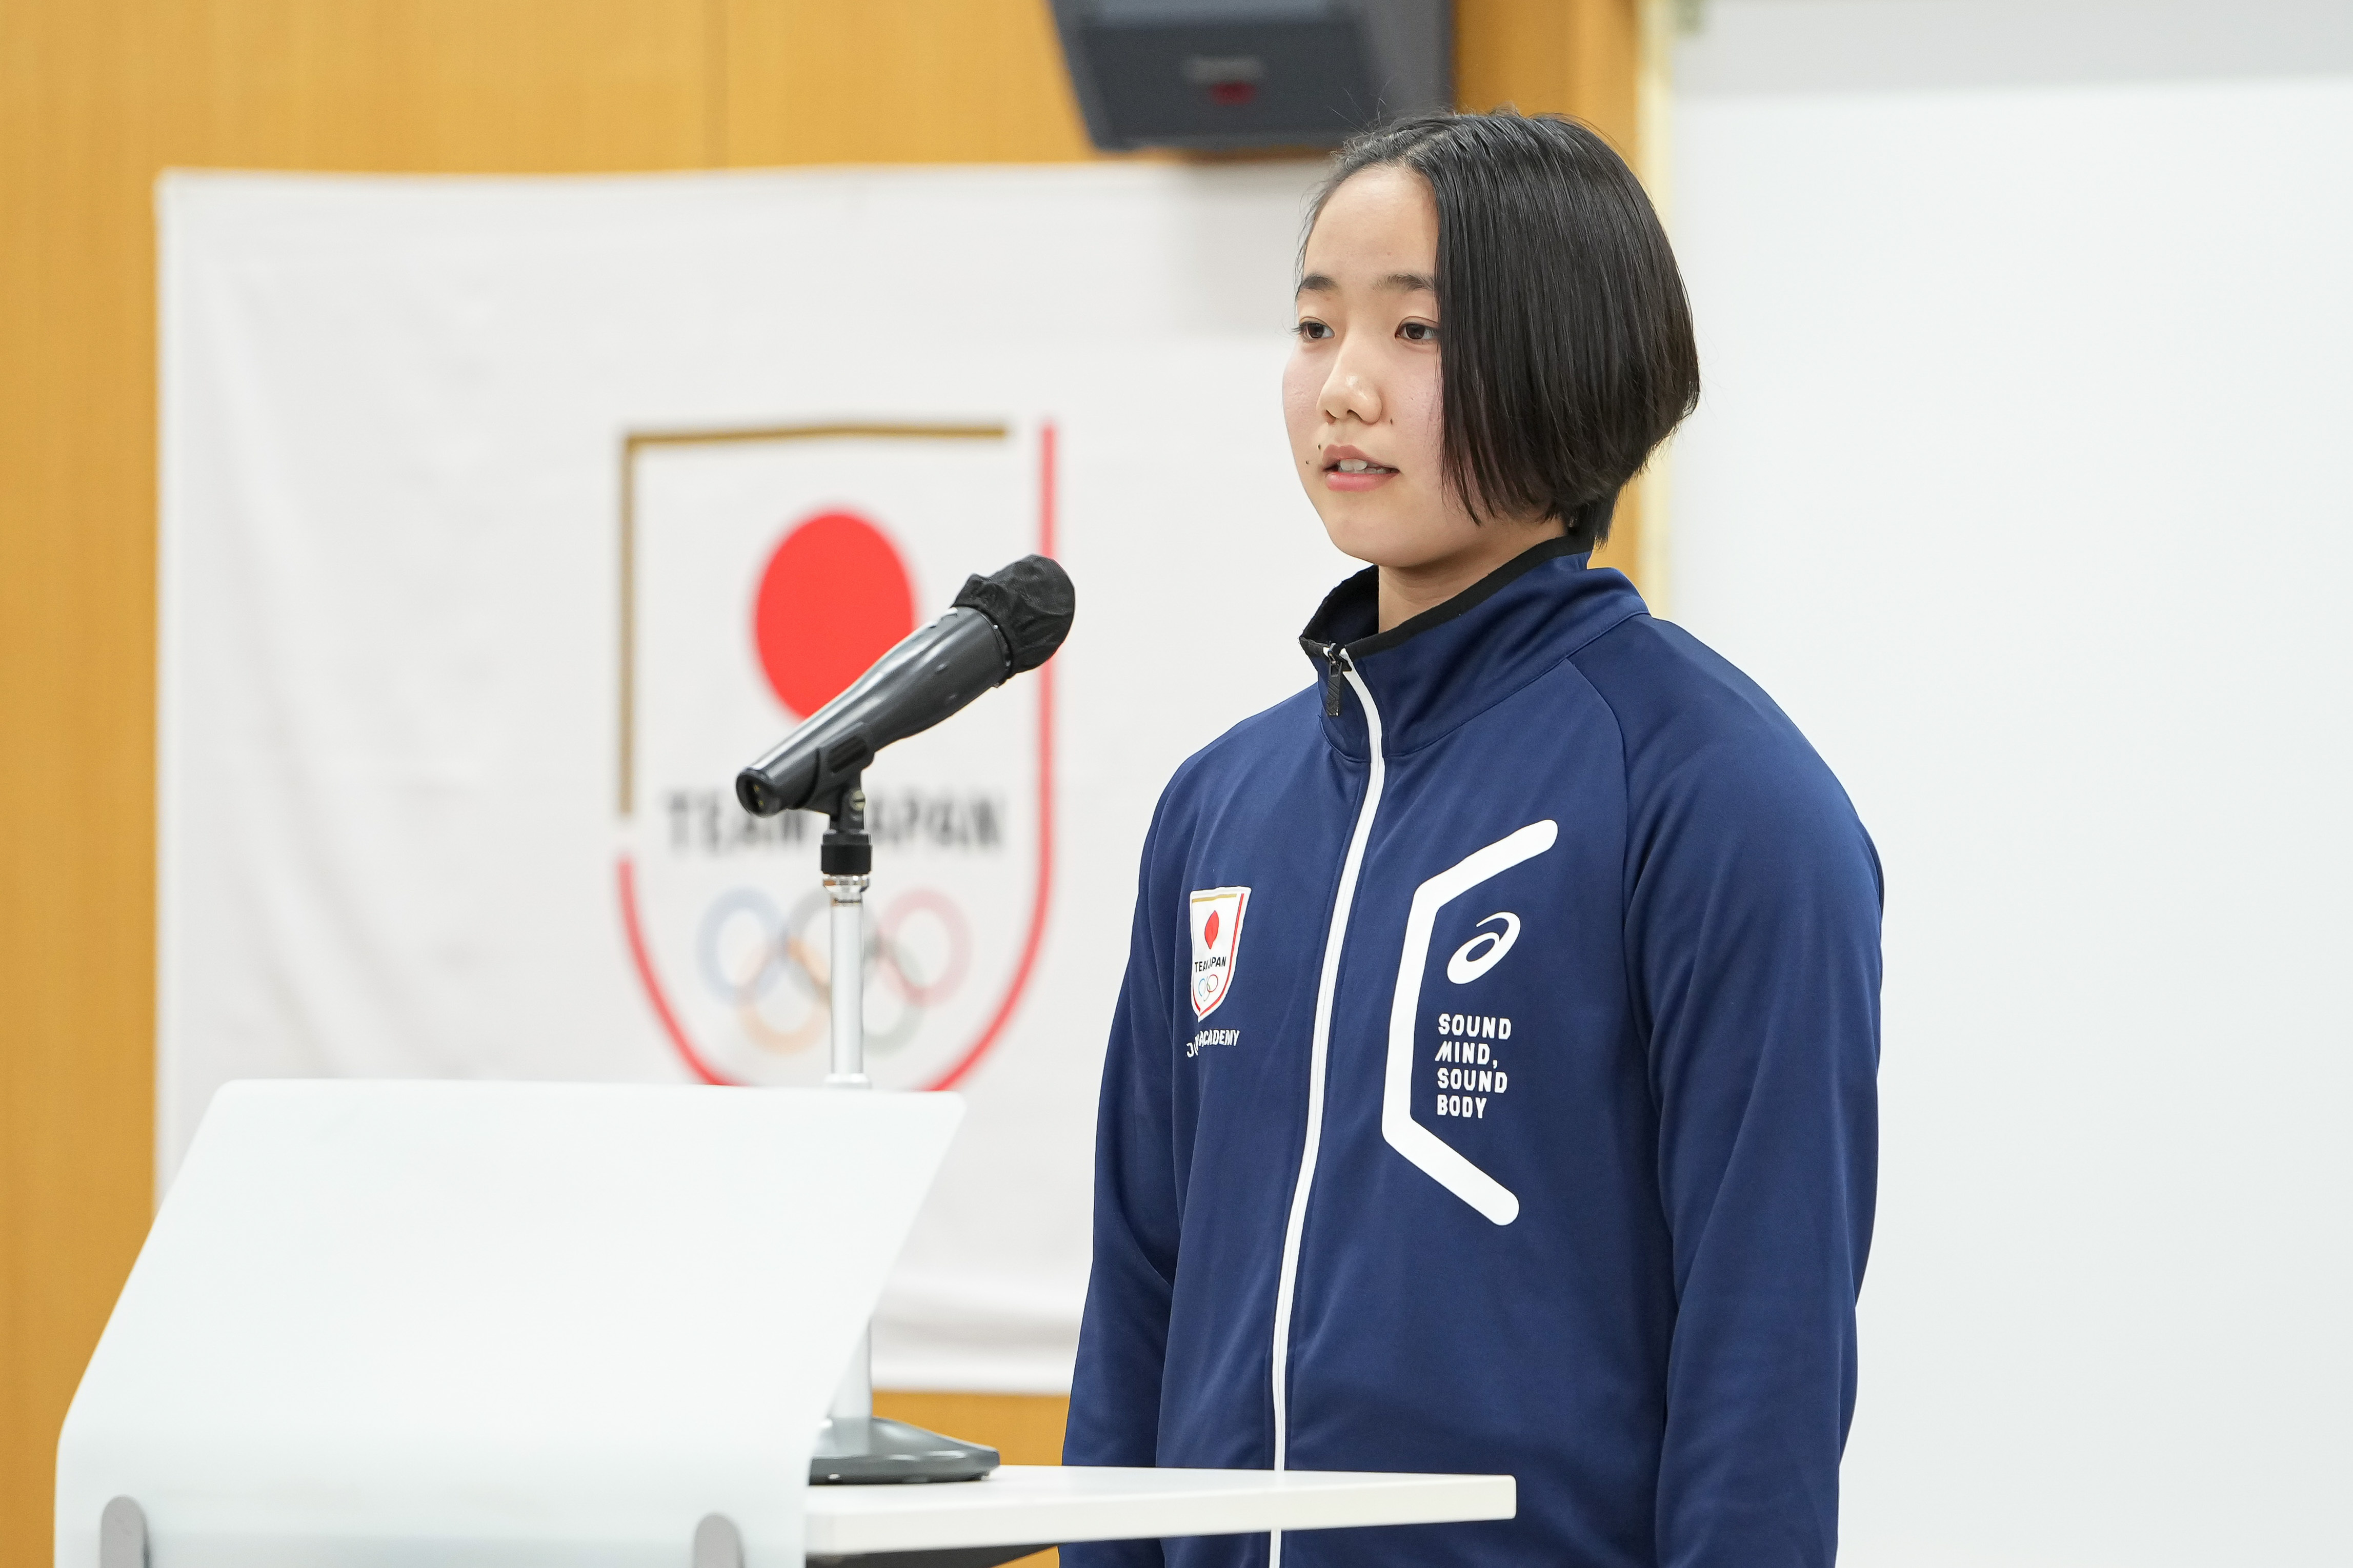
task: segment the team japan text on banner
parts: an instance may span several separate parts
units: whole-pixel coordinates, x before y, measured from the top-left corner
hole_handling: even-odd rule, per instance
[[[817,850],[824,817],[806,811],[754,818],[726,787],[733,772],[823,705],[910,631],[945,610],[968,574],[1054,548],[1052,426],[904,424],[668,433],[630,437],[626,453],[617,776],[617,895],[638,976],[680,1059],[699,1079],[729,1084],[815,1084],[826,1073],[831,953]],[[864,776],[876,870],[870,893],[865,1016],[868,1072],[881,1088],[941,1089],[961,1082],[1002,1036],[1035,970],[1051,890],[1053,664],[882,752]]]

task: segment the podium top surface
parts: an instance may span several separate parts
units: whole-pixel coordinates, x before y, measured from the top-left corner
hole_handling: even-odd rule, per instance
[[[807,1494],[807,1552],[812,1558],[950,1548],[1508,1519],[1516,1512],[1515,1480],[1510,1476],[1069,1467],[1004,1466],[985,1480],[933,1485],[812,1487]]]

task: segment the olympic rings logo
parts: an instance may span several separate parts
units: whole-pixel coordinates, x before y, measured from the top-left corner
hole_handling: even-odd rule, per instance
[[[704,983],[718,998],[731,1005],[747,1038],[779,1054],[797,1052],[827,1037],[830,1001],[829,963],[814,940],[825,927],[829,900],[820,889],[806,895],[786,913],[758,889],[739,886],[718,896],[705,911],[697,941],[698,965]],[[969,926],[957,904],[934,889],[918,888],[902,893],[867,930],[868,1050],[886,1054],[913,1039],[925,1016],[952,998],[968,975],[972,955]],[[876,1025],[878,994],[887,1017]]]

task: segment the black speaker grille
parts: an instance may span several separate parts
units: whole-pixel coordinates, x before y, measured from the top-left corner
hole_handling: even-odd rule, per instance
[[[1348,18],[1232,23],[1135,24],[1082,23],[1077,30],[1098,98],[1110,122],[1113,145],[1335,145],[1373,121],[1378,108],[1359,24]]]

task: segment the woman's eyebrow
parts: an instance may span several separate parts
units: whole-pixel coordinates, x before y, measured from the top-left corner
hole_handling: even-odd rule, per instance
[[[1394,272],[1384,276],[1377,281],[1376,287],[1387,290],[1401,292],[1436,292],[1434,279],[1430,275],[1414,272]],[[1295,294],[1310,292],[1337,292],[1340,286],[1328,275],[1314,273],[1303,276],[1295,289]]]

